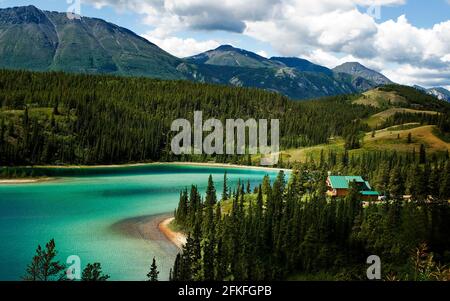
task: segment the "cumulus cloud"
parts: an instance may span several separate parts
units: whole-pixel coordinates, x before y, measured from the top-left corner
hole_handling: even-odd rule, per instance
[[[433,69],[420,67],[408,64],[404,64],[383,70],[383,73],[394,81],[410,85],[414,85],[415,84],[427,87],[448,86],[450,77],[450,69],[448,66],[440,69]]]
[[[83,0],[83,2],[99,7],[108,5],[113,6],[120,10],[131,10],[144,15],[147,23],[158,27],[165,27],[169,25],[166,20],[171,19],[170,27],[178,27],[178,26],[195,30],[221,30],[239,33],[243,32],[246,26],[245,20],[261,20],[270,17],[275,9],[283,0],[255,0],[251,1],[233,0],[212,1],[208,0]]]
[[[182,58],[194,55],[208,50],[217,48],[221,44],[217,41],[213,40],[202,41],[198,41],[192,38],[183,39],[176,37],[160,38],[156,38],[150,34],[150,35],[143,34],[143,37],[162,48],[164,50],[174,55]]]
[[[242,34],[267,43],[280,55],[303,57],[331,68],[346,61],[358,61],[376,70],[383,71],[395,81],[406,84],[419,83],[427,86],[438,84],[448,86],[450,82],[450,20],[437,24],[430,28],[418,28],[409,22],[407,16],[401,16],[397,19],[383,22],[378,21],[379,6],[381,6],[406,4],[406,0],[257,0],[250,1],[234,0],[212,1],[208,0],[82,0],[98,7],[109,5],[121,10],[131,10],[142,15],[144,22],[155,28],[145,36],[166,50],[179,56],[191,55],[193,51],[200,52],[218,46],[214,41],[200,41],[176,38],[177,32],[193,30],[215,31],[219,30]]]
[[[377,33],[374,40],[374,44],[377,48],[377,54],[386,60],[401,63],[414,63],[436,68],[444,63],[450,51],[450,19],[449,21],[434,25],[432,29],[423,29],[417,28],[410,24],[405,16],[401,16],[396,21],[390,20],[379,25]]]

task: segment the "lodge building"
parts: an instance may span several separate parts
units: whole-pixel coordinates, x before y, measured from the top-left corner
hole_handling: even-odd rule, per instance
[[[327,195],[334,198],[337,197],[346,197],[350,189],[350,185],[353,181],[358,187],[363,201],[377,201],[379,197],[379,193],[371,188],[370,184],[366,181],[360,176],[329,176],[326,182],[328,190],[327,191]]]

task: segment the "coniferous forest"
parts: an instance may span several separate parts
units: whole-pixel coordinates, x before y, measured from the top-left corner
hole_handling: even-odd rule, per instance
[[[232,190],[226,185],[217,192],[211,177],[204,199],[195,186],[181,193],[179,205],[175,213],[176,223],[188,233],[187,244],[177,257],[170,278],[176,281],[211,280],[366,280],[367,258],[372,255],[380,256],[382,266],[382,279],[391,281],[410,280],[414,281],[433,280],[450,280],[450,242],[448,235],[450,228],[450,165],[447,159],[420,164],[418,157],[401,157],[394,155],[379,154],[355,160],[337,156],[337,161],[329,160],[298,165],[288,180],[282,171],[272,185],[266,176],[261,185],[250,191],[244,182]],[[352,186],[349,193],[345,198],[330,199],[325,196],[325,181],[329,169],[335,173],[373,175],[375,187],[388,196],[384,202],[362,202],[357,188]],[[410,194],[410,199],[405,201],[404,194]],[[215,195],[223,195],[219,200]]]
[[[172,121],[179,118],[192,120],[194,111],[203,111],[203,119],[280,119],[281,149],[289,149],[327,144],[331,138],[342,137],[345,142],[345,152],[323,149],[318,156],[307,157],[305,162],[280,162],[277,167],[288,167],[294,170],[289,178],[282,171],[274,182],[265,177],[258,187],[250,187],[244,180],[236,187],[227,187],[226,174],[224,187],[215,187],[211,177],[204,197],[195,186],[181,192],[179,205],[175,213],[176,223],[188,236],[187,243],[177,257],[170,274],[172,280],[366,280],[367,256],[376,255],[382,259],[384,280],[448,280],[450,259],[450,164],[448,152],[428,152],[424,145],[412,152],[380,151],[360,152],[350,154],[350,150],[360,148],[361,134],[377,130],[363,121],[387,108],[353,103],[362,95],[347,95],[297,102],[275,93],[254,89],[209,85],[179,81],[166,81],[143,78],[42,73],[19,71],[0,71],[0,166],[57,165],[81,164],[88,165],[159,161],[208,161],[253,164],[248,156],[174,156],[170,149]],[[434,110],[435,114],[400,111],[386,118],[379,127],[384,128],[411,123],[436,125],[436,134],[446,141],[450,132],[449,104],[404,86],[389,85],[379,89],[389,92],[395,91],[408,101],[403,107],[420,110]],[[355,186],[345,198],[327,199],[325,181],[328,174],[360,175],[386,198],[381,202],[363,202]],[[86,278],[99,278],[101,265],[86,267]],[[154,261],[148,278],[153,281],[159,276]]]
[[[170,129],[171,122],[179,117],[192,120],[195,109],[203,112],[203,118],[232,119],[280,119],[281,147],[286,149],[327,143],[331,136],[355,136],[358,132],[370,130],[360,120],[380,110],[369,106],[355,105],[348,100],[359,96],[336,96],[317,101],[295,102],[277,94],[255,89],[239,88],[191,83],[184,81],[163,81],[150,79],[104,76],[72,75],[60,73],[37,73],[21,71],[0,71],[0,165],[85,164],[106,164],[150,161],[199,160],[203,158],[174,157],[170,151],[171,134]],[[239,163],[240,158],[219,157],[212,158],[218,162],[232,161]]]

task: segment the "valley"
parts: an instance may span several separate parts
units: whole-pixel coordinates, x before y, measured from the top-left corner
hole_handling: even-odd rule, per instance
[[[251,51],[215,41],[177,58],[150,41],[161,35],[155,30],[141,35],[102,19],[89,17],[69,18],[66,13],[44,10],[32,5],[0,9],[0,238],[5,244],[0,250],[0,280],[60,280],[72,275],[72,268],[53,262],[58,256],[83,258],[84,269],[78,280],[89,281],[119,280],[232,281],[329,280],[358,281],[372,279],[366,272],[369,254],[382,259],[383,267],[376,280],[450,280],[450,241],[450,92],[437,85],[448,85],[438,78],[418,79],[419,66],[399,64],[405,79],[382,64],[375,53],[344,56],[344,50],[367,51],[349,40],[341,48],[329,48],[338,32],[322,33],[315,47],[286,52]],[[421,66],[431,66],[448,59],[427,57]],[[196,40],[175,38],[176,42],[196,44]],[[378,70],[406,84],[397,84]],[[367,17],[375,29],[382,25]],[[414,79],[425,86],[409,86]],[[182,18],[170,21],[175,29]],[[407,21],[402,17],[388,26]],[[100,1],[94,9],[109,5]],[[185,286],[184,294],[196,293]],[[213,33],[223,36],[223,27]],[[375,71],[353,60],[361,60]],[[156,39],[166,49],[163,39]],[[348,36],[361,32],[355,29]]]

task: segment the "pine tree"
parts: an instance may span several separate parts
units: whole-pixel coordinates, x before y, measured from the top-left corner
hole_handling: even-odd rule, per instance
[[[408,133],[407,139],[407,143],[410,144],[412,143],[412,134],[410,133]]]
[[[267,175],[265,175],[263,179],[262,188],[262,192],[264,195],[268,195],[271,189],[270,180],[269,176]]]
[[[216,203],[217,202],[216,189],[215,190],[213,179],[211,174],[208,179],[208,184],[206,192],[206,197],[205,202],[206,206],[214,206]]]
[[[110,277],[109,275],[105,274],[103,274],[102,270],[101,265],[100,263],[96,263],[92,264],[89,263],[85,268],[82,273],[82,277],[81,280],[84,281],[107,281]]]
[[[425,164],[426,162],[426,150],[424,145],[422,143],[420,147],[419,162],[421,164]]]
[[[154,258],[153,256],[153,260],[151,266],[150,271],[147,275],[148,281],[154,282],[158,281],[158,278],[159,272],[157,268],[155,256]]]
[[[263,200],[262,187],[260,184],[258,191],[256,208],[255,213],[255,217],[256,221],[260,222],[262,220],[263,214]]]
[[[305,272],[311,272],[315,270],[315,263],[316,265],[315,258],[317,257],[318,249],[318,237],[317,232],[314,226],[310,226],[305,236],[304,240],[300,246],[300,252],[302,260],[302,266]]]
[[[401,175],[399,167],[394,167],[391,171],[389,180],[389,184],[388,187],[390,196],[394,199],[400,199],[403,195],[404,190],[403,181],[401,177]]]
[[[186,225],[187,220],[188,216],[189,202],[187,188],[180,193],[180,200],[175,214],[176,222],[181,225]]]
[[[440,197],[439,196],[440,192],[439,189],[440,185],[439,180],[440,175],[437,167],[433,167],[435,168],[431,168],[431,171],[428,179],[428,195],[430,195],[434,198]]]
[[[56,260],[57,253],[54,238],[46,244],[45,249],[44,249],[39,245],[33,258],[31,263],[27,266],[27,274],[22,278],[26,281],[46,281],[61,280],[65,278],[65,266]]]
[[[228,186],[227,181],[228,183],[227,175],[227,171],[225,171],[224,176],[223,187],[222,194],[222,198],[220,199],[224,200],[228,200],[229,198],[228,190]]]
[[[406,156],[388,152],[375,154],[365,154],[357,158],[350,158],[347,171],[361,174],[365,171],[370,179],[381,174],[382,181],[394,200],[381,204],[371,204],[363,209],[359,186],[351,182],[349,194],[344,199],[326,200],[322,188],[326,170],[317,170],[312,161],[299,165],[304,170],[308,170],[306,181],[317,182],[312,192],[302,195],[300,172],[294,171],[286,188],[283,176],[279,175],[271,188],[268,184],[266,196],[261,185],[257,190],[256,202],[250,196],[244,199],[243,186],[240,181],[234,194],[231,212],[222,214],[220,202],[216,204],[214,216],[214,240],[210,239],[210,231],[198,226],[208,215],[206,200],[200,214],[195,214],[195,219],[182,254],[175,260],[171,280],[281,280],[293,273],[330,272],[340,271],[344,265],[350,269],[358,269],[368,254],[381,254],[390,268],[402,270],[412,248],[422,241],[428,241],[438,250],[446,250],[450,246],[445,234],[449,211],[447,202],[430,204],[413,201],[405,203],[400,201],[404,191],[406,174],[413,183],[418,179],[426,186],[432,186],[433,170],[443,179],[449,168],[447,161],[445,168],[432,158],[424,167]],[[355,273],[343,270],[338,277],[348,279],[358,279]],[[334,167],[343,170],[341,164],[337,163]]]

